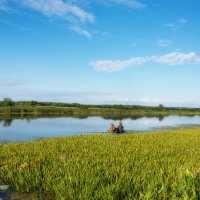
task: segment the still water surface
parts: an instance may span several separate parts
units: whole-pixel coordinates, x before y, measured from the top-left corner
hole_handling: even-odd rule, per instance
[[[23,119],[11,118],[5,119],[0,119],[0,141],[26,141],[38,139],[42,137],[51,137],[66,136],[84,134],[92,134],[105,132],[108,128],[110,123],[118,124],[119,119],[105,118],[97,116],[99,117],[87,117],[83,118],[69,117],[57,117],[53,118],[47,117],[31,119],[21,118]],[[141,116],[139,117],[130,117],[122,118],[122,120],[125,130],[133,130],[146,131],[159,128],[172,127],[190,125],[200,125],[200,116],[166,116],[154,117]]]

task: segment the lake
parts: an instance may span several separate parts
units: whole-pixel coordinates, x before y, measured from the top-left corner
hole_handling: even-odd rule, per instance
[[[200,125],[200,116],[175,116],[170,115],[168,116],[152,116],[116,117],[85,116],[79,117],[70,116],[66,117],[20,117],[8,117],[0,118],[0,141],[28,141],[38,139],[42,137],[50,137],[67,136],[85,134],[90,134],[103,133],[109,128],[109,124],[113,122],[116,126],[121,118],[126,131],[127,130],[146,131],[156,129],[160,129],[168,127],[172,127],[192,125],[195,126]]]

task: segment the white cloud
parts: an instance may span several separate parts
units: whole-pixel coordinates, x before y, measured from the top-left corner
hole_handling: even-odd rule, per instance
[[[163,47],[168,47],[172,45],[174,43],[172,41],[168,40],[158,39],[160,40],[156,40],[158,41],[156,42],[158,46]]]
[[[75,5],[66,2],[62,0],[18,0],[14,0],[17,2],[25,6],[33,9],[43,14],[44,15],[51,17],[54,16],[60,17],[64,19],[73,20],[77,20],[83,22],[93,22],[95,21],[95,17],[90,13],[89,13]]]
[[[81,35],[82,35],[88,38],[92,38],[92,34],[86,30],[81,28],[80,26],[72,26],[71,29],[72,30],[80,34]]]
[[[191,64],[200,64],[200,56],[197,56],[197,54],[193,52],[189,53],[187,53],[174,52],[161,56],[154,56],[152,57],[152,61],[157,63],[170,65],[174,65]]]
[[[91,37],[91,34],[86,30],[82,30],[81,26],[86,23],[94,23],[95,21],[95,17],[93,14],[86,11],[80,7],[74,4],[77,2],[72,1],[54,0],[4,0],[0,0],[0,10],[4,11],[8,11],[12,9],[7,5],[8,2],[13,2],[17,4],[26,8],[32,9],[45,16],[49,18],[56,17],[65,21],[66,21],[72,25],[70,26],[79,27],[79,28],[80,29],[76,28],[70,29],[89,38]]]
[[[137,66],[143,63],[152,62],[159,64],[163,64],[173,66],[177,65],[190,64],[200,64],[200,56],[195,53],[196,52],[187,53],[175,52],[171,52],[171,53],[163,55],[160,56],[156,55],[145,57],[134,57],[130,59],[126,60],[99,60],[91,62],[90,64],[95,70],[105,72],[110,72],[119,71],[125,68],[130,67]]]
[[[134,66],[141,64],[146,61],[147,58],[136,57],[128,60],[102,60],[91,62],[90,64],[95,70],[99,71],[108,72],[119,71],[127,67]]]
[[[32,9],[49,18],[56,17],[66,21],[70,24],[70,29],[88,38],[92,38],[92,34],[87,31],[87,30],[82,28],[83,24],[88,23],[94,23],[95,21],[95,16],[91,13],[82,8],[83,6],[84,5],[92,3],[88,0],[33,0],[0,0],[0,10],[4,11],[8,11],[12,9],[8,6],[18,5],[22,6],[26,8]],[[108,2],[112,4],[123,5],[133,9],[138,9],[138,10],[142,9],[147,5],[145,5],[137,0],[106,0],[105,2]],[[95,2],[103,2],[105,1],[103,0],[95,0]],[[11,4],[6,4],[9,2],[14,3],[13,5]]]

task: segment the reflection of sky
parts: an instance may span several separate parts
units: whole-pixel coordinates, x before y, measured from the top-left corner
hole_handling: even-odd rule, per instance
[[[80,119],[68,117],[64,118],[41,118],[28,121],[29,120],[12,120],[11,126],[5,127],[3,125],[3,120],[0,124],[0,140],[30,140],[42,137],[46,137],[65,136],[78,134],[83,133],[90,133],[105,132],[108,128],[110,123],[114,123],[117,126],[119,120],[104,119],[100,117],[89,117],[85,119]],[[200,117],[198,116],[193,117],[177,116],[169,116],[160,121],[159,118],[153,117],[149,118],[145,117],[134,120],[129,118],[122,120],[126,130],[149,130],[153,128],[158,128],[166,126],[172,126],[186,124],[200,124]]]
[[[166,116],[168,117],[164,117],[163,120],[158,120],[160,119],[155,117],[151,118],[145,117],[135,120],[127,119],[129,120],[124,120],[124,125],[126,125],[127,129],[134,130],[150,130],[148,129],[163,127],[168,126],[185,125],[200,124],[200,117],[198,116],[193,117],[187,116]]]

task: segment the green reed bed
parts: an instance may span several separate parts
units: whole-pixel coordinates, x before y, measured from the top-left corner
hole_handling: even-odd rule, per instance
[[[14,186],[17,191],[29,193],[36,191],[50,193],[57,199],[139,199],[200,199],[200,128],[192,129],[159,131],[146,134],[105,135],[99,135],[79,136],[51,139],[43,139],[39,141],[24,143],[12,143],[0,145],[0,179]]]

